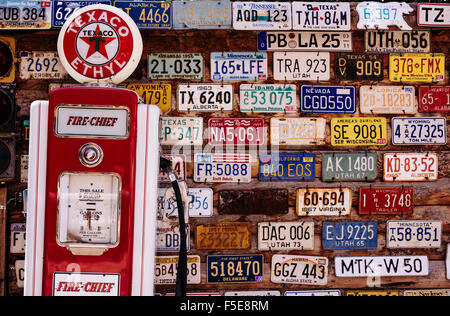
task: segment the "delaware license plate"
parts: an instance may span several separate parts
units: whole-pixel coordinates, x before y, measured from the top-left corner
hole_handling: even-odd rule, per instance
[[[296,112],[297,108],[297,102],[296,93],[297,89],[296,85],[290,84],[240,84],[240,111],[243,112],[268,113],[273,113],[280,112],[285,113],[292,112]]]
[[[419,89],[419,112],[450,112],[450,86],[421,86]]]
[[[194,145],[194,146],[203,144],[203,117],[161,117],[160,123],[161,129],[160,135],[161,139],[160,138],[161,145],[176,146],[187,146]]]
[[[172,6],[170,1],[120,1],[114,0],[114,6],[120,8],[130,16],[139,28],[146,29],[170,29],[172,26]]]
[[[323,222],[322,245],[325,250],[337,250],[370,249],[377,249],[377,233],[378,229],[377,222]]]
[[[172,155],[165,158],[169,159],[171,162],[171,167],[178,179],[179,180],[185,180],[186,178],[186,159],[185,155],[179,154],[181,155]],[[160,169],[160,173],[158,177],[158,181],[164,183],[171,182],[166,173],[161,170]]]
[[[197,251],[198,250],[237,250],[250,249],[251,245],[251,235],[248,223],[210,223],[206,224],[196,224],[195,241]]]
[[[314,250],[314,222],[305,222],[266,222],[258,223],[258,250],[261,251],[296,250]]]
[[[284,296],[331,296],[341,296],[341,291],[339,290],[317,290],[313,291],[286,291],[284,294]]]
[[[263,255],[224,255],[220,256],[207,256],[207,283],[242,283],[263,282],[263,277],[264,265]]]
[[[275,283],[290,284],[324,285],[326,285],[328,280],[328,258],[324,257],[318,257],[295,255],[274,255],[272,258],[271,273],[271,282]]]
[[[389,61],[389,80],[396,82],[400,81],[405,82],[411,81],[430,82],[439,82],[444,80],[445,74],[445,54],[436,54],[390,54]]]
[[[49,79],[65,79],[69,77],[65,69],[62,65],[58,56],[57,52],[36,52],[23,52],[19,55],[21,56],[20,63],[20,78],[24,80]]]
[[[180,252],[180,231],[178,223],[166,223],[158,220],[157,227],[156,240],[156,244],[157,252]],[[186,236],[190,236],[190,226],[186,223]],[[186,248],[188,252],[190,249],[190,241],[187,237],[186,244]]]
[[[348,181],[374,181],[377,177],[377,153],[322,153],[322,181],[327,182],[331,182],[335,181],[339,182]]]
[[[386,234],[386,240],[387,248],[440,248],[442,243],[442,221],[438,220],[392,220],[387,221]]]
[[[433,181],[438,179],[438,156],[434,153],[388,153],[384,155],[384,181]]]
[[[328,81],[330,78],[330,53],[326,52],[319,53],[309,52],[274,52],[273,61],[273,71],[275,80],[284,81],[304,80],[305,81]]]
[[[365,48],[366,52],[377,53],[426,53],[430,52],[430,31],[396,31],[370,30],[365,32]]]
[[[191,199],[191,202],[189,204],[189,217],[209,217],[213,216],[213,190],[210,188],[188,188],[188,195]],[[167,189],[160,188],[158,191],[158,211],[161,218],[163,213],[169,214],[165,217],[174,216],[178,217],[178,209],[175,194],[168,198],[165,198],[165,196]]]
[[[392,129],[392,145],[443,145],[447,144],[446,117],[419,117],[415,118],[395,117],[391,119]]]
[[[210,1],[176,1],[172,1],[173,11],[173,29],[230,29],[232,26],[232,9],[230,0]]]
[[[276,154],[260,154],[259,177],[259,181],[296,181],[315,180],[315,154],[303,153],[280,153]]]
[[[417,113],[417,103],[415,95],[415,86],[360,86],[360,112],[364,114],[413,114]]]
[[[322,118],[271,118],[270,124],[271,136],[271,144],[274,145],[321,145],[325,144],[325,135],[326,119]]]
[[[446,4],[442,3],[441,4],[435,3],[419,3],[417,10],[417,22],[419,26],[438,27],[446,27],[450,26],[450,4]]]
[[[223,85],[219,84],[179,84],[177,88],[177,102],[179,111],[208,112],[227,111],[231,111],[233,107],[233,86],[230,84]]]
[[[157,83],[131,83],[126,85],[125,84],[125,89],[133,90],[142,98],[145,104],[150,104],[158,106],[162,112],[171,112],[171,84]]]
[[[344,86],[322,85],[302,85],[300,93],[301,108],[300,109],[302,113],[339,113],[348,114],[355,113],[357,108],[356,95],[356,86]]]
[[[336,59],[336,64],[335,68],[336,74],[338,79],[345,80],[357,81],[364,80],[373,80],[371,81],[379,80],[379,81],[383,80],[383,57],[378,55],[366,54],[349,54],[342,56],[338,56]]]
[[[251,182],[251,158],[249,154],[208,154],[195,154],[194,159],[194,182]]]
[[[382,146],[387,145],[387,123],[386,118],[380,117],[373,118],[365,117],[357,117],[353,118],[332,118],[331,123],[331,146]]]
[[[264,118],[212,118],[208,120],[208,130],[209,144],[213,146],[223,146],[246,145],[263,145],[265,142],[265,135]]]
[[[53,1],[22,1],[0,0],[0,29],[51,29],[52,4]]]
[[[268,76],[267,65],[268,58],[267,53],[263,52],[256,53],[254,52],[241,52],[243,53],[235,52],[211,52],[211,79],[214,81],[262,81],[266,80]]]
[[[202,80],[204,72],[204,62],[202,54],[196,53],[153,53],[148,55],[148,78],[158,80],[158,79],[165,80],[187,79],[188,80]]]
[[[98,0],[90,1],[68,0],[61,1],[59,0],[53,0],[52,28],[61,28],[69,16],[78,10],[86,6],[95,4],[99,4],[112,5],[112,0]]]
[[[341,2],[337,4],[328,2],[292,2],[293,22],[293,30],[328,30],[349,31],[351,28],[351,16],[350,3]]]
[[[236,30],[290,30],[292,26],[291,13],[291,4],[284,2],[233,2],[233,28]]]
[[[350,214],[352,201],[352,192],[350,188],[325,188],[321,189],[315,188],[299,188],[297,191],[297,195],[296,212],[298,216],[341,216]]]
[[[176,284],[178,265],[178,256],[156,256],[155,269],[155,285]],[[187,257],[187,263],[188,267],[187,272],[187,284],[201,284],[201,271],[200,273],[201,263],[200,256],[191,255]]]
[[[366,215],[364,214],[387,215],[408,215],[413,213],[414,201],[414,187],[407,187],[400,186],[396,187],[360,187],[359,204],[359,214]]]

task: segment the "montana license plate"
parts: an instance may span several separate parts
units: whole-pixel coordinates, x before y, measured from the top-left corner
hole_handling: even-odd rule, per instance
[[[440,248],[442,243],[442,221],[438,220],[392,220],[387,221],[386,232],[386,244],[387,248]]]
[[[212,154],[204,153],[202,154],[195,154],[194,159],[194,182],[251,182],[251,158],[249,154]]]
[[[231,111],[233,107],[233,86],[230,84],[223,85],[219,84],[179,84],[177,88],[177,102],[179,111],[208,112],[227,111]]]
[[[230,29],[232,26],[232,12],[231,1],[227,0],[213,1],[183,1],[176,0],[172,1],[173,11],[173,29]]]
[[[68,17],[78,10],[86,6],[95,4],[99,4],[112,5],[113,0],[98,0],[90,1],[70,0],[66,0],[62,1],[58,0],[53,0],[52,28],[61,28],[64,24]]]
[[[213,216],[213,190],[210,188],[188,188],[188,195],[191,199],[191,202],[189,204],[189,217],[209,217]],[[162,217],[162,213],[166,213],[168,215],[165,217],[174,216],[178,216],[178,209],[175,194],[168,198],[165,197],[167,189],[161,188],[158,191],[158,212],[161,214],[158,216]]]
[[[281,113],[296,112],[297,108],[297,102],[296,93],[297,89],[296,85],[290,84],[240,84],[240,112],[270,113],[281,112]]]
[[[335,69],[336,74],[338,79],[345,80],[357,81],[366,80],[373,80],[371,81],[379,80],[379,81],[383,80],[383,57],[379,55],[367,54],[348,54],[343,56],[339,56],[336,58]]]
[[[322,247],[326,250],[340,250],[373,249],[377,248],[378,227],[377,222],[323,222],[322,241]]]
[[[325,144],[325,137],[326,119],[322,118],[271,118],[270,125],[271,145],[290,145],[294,146],[301,145],[321,145]]]
[[[331,182],[338,181],[336,182],[351,181],[374,181],[377,177],[377,153],[322,153],[322,181],[327,182]]]
[[[150,104],[158,106],[162,112],[171,112],[171,100],[172,102],[171,93],[172,88],[171,84],[157,83],[130,83],[125,85],[125,89],[133,90],[142,98],[145,104]]]
[[[290,284],[324,285],[326,285],[328,280],[328,258],[324,257],[317,257],[297,255],[274,255],[272,258],[271,273],[271,282],[275,283]]]
[[[445,117],[418,117],[414,118],[400,117],[395,117],[391,119],[392,129],[392,145],[445,145],[447,142],[447,131],[446,129],[447,125]]]
[[[174,80],[178,79],[195,80],[202,80],[204,72],[204,62],[202,54],[198,53],[153,53],[148,55],[148,79]]]
[[[303,113],[337,113],[348,114],[355,113],[357,108],[356,93],[356,86],[318,85],[301,85],[300,100],[301,106],[300,111]]]
[[[156,256],[155,269],[155,285],[159,285],[176,284],[178,267],[178,256]],[[201,271],[200,273],[201,263],[200,256],[191,255],[187,257],[187,284],[201,284]]]
[[[378,85],[374,86],[360,86],[360,112],[364,114],[413,114],[417,113],[417,103],[415,95],[415,86],[383,86]]]
[[[438,179],[438,155],[435,153],[386,153],[384,156],[384,181],[433,181]]]
[[[413,187],[397,186],[399,187],[361,187],[359,197],[359,214],[392,215],[407,215],[413,213],[414,203],[414,191]]]
[[[293,30],[324,30],[347,31],[351,30],[351,14],[350,3],[341,2],[337,3],[323,2],[297,2],[292,2],[293,20]]]
[[[330,78],[330,53],[326,52],[319,53],[311,52],[274,52],[273,57],[273,71],[275,80],[284,81],[292,81],[296,80],[307,81],[328,81]]]
[[[421,86],[419,89],[419,112],[450,112],[450,86]]]
[[[419,3],[417,9],[417,23],[419,26],[438,27],[450,27],[450,4],[440,3]]]
[[[268,58],[267,53],[263,52],[216,52],[211,52],[211,80],[216,81],[265,81],[268,77],[267,64]]]
[[[302,222],[266,222],[258,223],[258,251],[270,251],[293,250],[314,250],[314,222]]]
[[[161,117],[161,121],[160,126],[161,127],[160,138],[161,145],[176,146],[203,145],[203,117]]]
[[[444,80],[445,74],[445,54],[436,54],[390,54],[389,61],[389,80],[396,82],[410,82],[408,81],[417,82],[440,82]]]
[[[296,212],[298,216],[336,216],[349,215],[351,210],[352,198],[352,192],[350,188],[298,188],[297,193]]]
[[[65,69],[62,65],[58,56],[57,52],[39,52],[35,51],[33,52],[23,52],[20,54],[21,58],[20,65],[20,78],[24,80],[49,79],[65,79],[69,77]]]
[[[139,28],[148,29],[170,29],[172,26],[172,6],[170,1],[120,1],[114,0],[114,6],[120,8],[130,16]]]
[[[265,142],[265,133],[264,118],[212,118],[208,120],[208,137],[210,145],[214,146],[255,145],[263,145]]]
[[[259,181],[296,181],[315,180],[315,154],[305,153],[278,153],[276,154],[261,154],[259,157],[260,161],[259,168]]]
[[[251,245],[251,235],[249,225],[248,223],[235,223],[237,222],[227,223],[222,222],[220,223],[196,224],[195,239],[196,250],[237,250],[250,249]]]
[[[288,30],[292,28],[291,13],[291,4],[286,2],[233,2],[233,28],[236,30]]]
[[[264,265],[263,255],[223,255],[219,256],[207,256],[207,283],[244,283],[263,282],[263,277]]]
[[[331,146],[382,146],[387,145],[387,122],[386,118],[380,117],[356,117],[352,118],[331,118]]]
[[[377,53],[426,53],[430,52],[430,31],[396,31],[370,30],[365,32],[365,48],[366,52]]]
[[[52,5],[52,1],[39,1],[35,0],[31,1],[22,1],[0,0],[0,29],[51,29]]]

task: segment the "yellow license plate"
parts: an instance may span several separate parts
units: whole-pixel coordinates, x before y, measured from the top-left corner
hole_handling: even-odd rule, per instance
[[[197,250],[215,250],[238,249],[248,249],[251,247],[249,227],[247,223],[211,223],[207,224],[196,224],[196,233],[195,237]]]
[[[346,292],[346,296],[399,296],[399,292],[397,291],[373,291],[365,290],[361,290],[359,291],[348,291]]]
[[[125,85],[125,89],[133,90],[143,99],[144,104],[150,104],[158,106],[162,112],[167,112],[171,111],[171,84],[156,84],[134,83],[129,84]]]
[[[382,146],[387,145],[387,123],[386,118],[379,118],[362,117],[358,118],[333,118],[331,121],[331,142],[332,146]]]
[[[390,81],[400,81],[404,82],[409,81],[432,82],[439,82],[444,80],[445,72],[445,54],[390,54],[389,73],[389,77]]]

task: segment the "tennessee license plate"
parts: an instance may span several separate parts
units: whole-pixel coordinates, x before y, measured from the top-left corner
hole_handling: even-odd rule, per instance
[[[419,112],[450,112],[450,86],[421,86],[419,89]]]
[[[326,119],[322,118],[271,118],[270,125],[271,145],[290,145],[294,146],[299,145],[321,145],[325,144],[325,135]]]
[[[446,27],[450,26],[450,4],[438,3],[419,3],[417,10],[417,22],[419,26],[438,27]]]
[[[203,145],[203,117],[161,117],[160,123],[161,129],[160,135],[161,139],[160,138],[161,145],[176,146]]]
[[[209,154],[205,153],[203,154],[195,154],[194,159],[194,182],[251,182],[251,158],[249,154]]]
[[[430,52],[430,31],[396,31],[370,30],[365,32],[365,48],[366,52],[377,53],[426,53]]]
[[[298,216],[341,216],[350,214],[352,201],[352,192],[350,188],[298,188],[297,193],[296,212]]]
[[[284,81],[292,81],[296,80],[309,81],[328,81],[330,78],[330,53],[326,52],[317,53],[313,52],[274,52],[273,57],[273,72],[275,80]]]
[[[148,55],[148,78],[156,80],[174,80],[178,79],[197,80],[202,80],[204,72],[204,62],[202,54],[196,53],[153,53]]]
[[[315,154],[303,153],[280,153],[276,154],[260,154],[259,177],[259,181],[296,181],[315,180]]]
[[[292,2],[293,22],[293,30],[324,30],[347,31],[351,30],[351,14],[350,3],[341,2],[337,4],[326,2],[297,2]]]
[[[438,220],[392,220],[387,221],[386,232],[386,242],[387,248],[440,248],[442,243],[442,221]]]
[[[316,85],[302,85],[300,93],[301,108],[300,109],[302,113],[339,113],[348,114],[355,113],[357,105],[356,98],[356,87],[354,86]]]
[[[165,1],[120,1],[114,0],[114,6],[120,8],[130,16],[139,28],[148,29],[170,29],[172,26],[172,7],[171,2]]]
[[[233,107],[233,86],[230,84],[223,85],[219,84],[179,84],[177,88],[177,102],[179,111],[208,112],[227,111],[231,111]]]
[[[386,118],[380,117],[357,117],[353,118],[331,118],[331,146],[382,146],[387,145],[387,122]]]
[[[86,6],[95,4],[99,4],[112,5],[112,0],[98,0],[90,1],[68,0],[61,1],[57,0],[53,0],[52,21],[52,28],[61,28],[69,16],[78,10]]]
[[[377,153],[322,153],[322,181],[327,182],[331,182],[335,181],[339,182],[348,181],[374,181],[377,177]]]
[[[235,250],[250,249],[251,245],[251,235],[248,223],[210,223],[206,224],[196,224],[195,238],[196,250]]]
[[[236,30],[288,30],[292,28],[291,11],[291,4],[284,2],[233,2],[233,28]]]
[[[386,153],[384,156],[384,181],[433,181],[438,179],[438,155],[434,153]]]
[[[189,217],[211,217],[213,214],[213,190],[210,188],[188,188],[188,195],[191,199],[191,202],[189,204]],[[167,214],[166,218],[167,217],[174,216],[178,217],[178,209],[175,194],[168,198],[165,198],[165,196],[167,189],[163,189],[159,188],[158,191],[158,207],[159,217],[162,217],[163,212]]]
[[[230,0],[210,1],[183,1],[172,1],[173,11],[173,29],[230,29],[232,25],[232,9]]]
[[[324,257],[318,257],[295,255],[272,255],[271,276],[271,282],[275,283],[290,284],[324,285],[326,285],[328,280],[328,258]]]
[[[297,108],[297,102],[296,93],[297,89],[296,85],[290,84],[240,84],[240,111],[243,112],[268,113],[283,112],[281,113],[296,112]]]
[[[342,250],[365,249],[377,249],[377,236],[378,226],[376,222],[323,222],[322,243],[323,249],[330,250]]]
[[[314,222],[263,222],[258,224],[258,250],[261,251],[296,250],[314,250]]]
[[[374,86],[360,86],[360,112],[364,114],[413,114],[417,113],[417,103],[415,95],[415,86],[381,86],[378,85]]]
[[[359,197],[359,214],[392,215],[412,214],[414,205],[414,191],[413,187],[407,187],[400,186],[396,187],[361,187]]]
[[[129,83],[123,88],[135,91],[143,99],[145,104],[150,104],[158,106],[162,112],[171,112],[171,84],[157,83]]]
[[[155,285],[159,285],[176,284],[177,277],[178,263],[178,256],[155,256]],[[201,263],[200,256],[191,255],[187,257],[187,263],[188,267],[187,272],[187,284],[201,284]]]
[[[446,128],[447,126],[445,117],[419,117],[415,118],[395,117],[391,119],[392,129],[392,145],[445,145],[447,142],[447,137]]]
[[[180,231],[178,223],[166,223],[158,220],[157,226],[156,239],[156,244],[157,252],[180,252]],[[190,236],[190,227],[187,223],[186,228],[186,236]],[[190,241],[187,237],[186,244],[186,248],[188,252],[190,249]]]
[[[379,81],[383,80],[383,57],[379,55],[365,54],[348,54],[343,56],[338,56],[336,59],[335,68],[336,74],[338,79],[345,80],[357,81],[364,80],[379,80]]]
[[[186,159],[185,155],[182,154],[178,155],[171,155],[167,157],[165,157],[171,161],[171,167],[178,179],[179,180],[185,180],[186,178]],[[171,182],[166,173],[161,170],[158,177],[158,181],[164,183]]]
[[[263,52],[211,52],[211,80],[216,81],[265,81],[268,77],[267,65],[268,59],[267,53]]]
[[[24,80],[49,79],[65,79],[69,77],[65,69],[62,65],[58,56],[57,52],[36,52],[23,52],[19,55],[21,56],[20,63],[20,78]]]
[[[207,256],[207,283],[244,283],[263,282],[263,277],[264,265],[263,255],[223,255],[219,256]]]
[[[51,29],[52,5],[52,1],[20,1],[0,0],[0,29]]]
[[[263,145],[265,142],[265,135],[264,118],[212,118],[208,120],[208,130],[209,144],[213,146],[254,145]]]
[[[390,54],[389,61],[389,80],[396,82],[400,81],[405,82],[411,81],[426,82],[439,82],[444,80],[445,74],[445,54],[436,54]]]

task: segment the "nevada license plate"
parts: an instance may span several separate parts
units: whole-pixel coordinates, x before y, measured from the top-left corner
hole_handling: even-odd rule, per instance
[[[438,220],[392,220],[387,221],[386,232],[386,242],[387,248],[440,248],[442,243],[442,221]]]
[[[426,53],[430,52],[430,31],[394,31],[370,30],[365,32],[365,48],[366,52],[383,53],[391,53],[395,52],[404,53]]]
[[[360,112],[364,114],[415,114],[417,111],[417,103],[415,95],[415,86],[360,86]]]
[[[271,118],[270,124],[271,144],[274,145],[321,145],[325,144],[325,135],[326,119],[322,118]]]
[[[273,66],[274,80],[285,81],[292,81],[296,80],[309,81],[328,81],[330,78],[330,53],[326,52],[319,53],[309,52],[274,52],[273,61]]]
[[[180,252],[180,240],[181,240],[179,227],[179,223],[166,223],[158,220],[157,226],[156,239],[156,244],[157,252]],[[186,223],[186,236],[190,236],[190,226]],[[187,238],[186,243],[186,248],[188,252],[190,249],[190,240],[191,239]]]
[[[195,154],[194,159],[194,182],[251,182],[251,158],[249,154],[209,154],[205,153],[203,154]]]
[[[261,282],[263,281],[264,261],[264,255],[223,255],[219,256],[207,256],[207,283],[238,283]]]
[[[293,20],[293,30],[330,30],[349,31],[351,28],[351,16],[350,3],[341,2],[337,4],[326,2],[297,2],[292,2]]]
[[[256,53],[256,52],[211,52],[211,80],[216,81],[262,81],[266,80],[268,76],[267,65],[268,58],[267,53],[263,52]]]
[[[150,104],[158,106],[162,112],[171,112],[171,84],[157,83],[128,83],[123,88],[135,91],[143,100],[145,104]]]
[[[65,79],[69,77],[65,69],[62,65],[58,56],[57,52],[36,52],[23,52],[19,55],[21,56],[20,63],[20,78],[24,80],[49,79]]]
[[[314,291],[286,291],[284,294],[284,296],[341,296],[341,291],[339,290],[316,290]]]
[[[355,113],[357,108],[356,95],[356,87],[354,86],[316,85],[301,85],[300,100],[301,106],[300,111],[303,113],[341,113],[346,114]]]
[[[130,16],[139,28],[148,29],[170,29],[172,26],[172,7],[171,2],[165,1],[120,1],[114,0],[114,6],[120,8]]]
[[[210,1],[183,1],[172,1],[173,11],[173,29],[229,29],[232,25],[232,9],[230,0]]]
[[[155,285],[159,285],[176,284],[177,277],[178,263],[178,256],[156,256],[155,269]],[[200,273],[201,263],[200,256],[191,255],[187,257],[187,284],[201,284],[201,271]]]
[[[161,127],[160,138],[161,145],[176,146],[187,146],[194,145],[194,146],[203,144],[203,118],[199,117],[161,117],[160,124]]]
[[[296,250],[314,250],[314,222],[305,222],[266,222],[258,223],[258,250],[261,251]]]
[[[318,257],[295,255],[274,255],[272,258],[271,273],[271,282],[275,283],[290,284],[324,285],[326,285],[328,280],[328,258],[324,257]]]
[[[171,163],[171,167],[178,179],[179,180],[185,180],[186,178],[186,159],[185,155],[179,154],[181,155],[172,155],[164,158],[170,159]],[[161,170],[158,177],[158,181],[164,183],[171,182],[166,173]]]
[[[196,250],[235,250],[250,249],[251,245],[251,235],[248,223],[221,223],[196,224],[195,240]]]
[[[417,23],[419,26],[440,27],[446,27],[450,26],[450,4],[446,4],[442,3],[443,4],[433,3],[419,3],[417,10]]]
[[[209,217],[213,216],[213,190],[210,188],[188,188],[188,195],[191,199],[191,202],[189,204],[189,217]],[[163,218],[162,214],[165,213],[169,214],[165,217],[174,216],[178,217],[178,209],[175,194],[166,200],[165,196],[167,189],[163,189],[159,188],[158,191],[158,207],[159,217]]]
[[[264,118],[212,118],[208,120],[208,130],[209,144],[213,146],[223,146],[246,145],[263,145],[265,142],[265,135]]]
[[[292,112],[296,112],[297,108],[297,102],[296,93],[297,89],[296,85],[290,84],[240,84],[240,112],[270,113],[281,112],[285,113]]]
[[[450,112],[450,86],[421,86],[419,89],[419,112]]]
[[[433,181],[438,179],[438,155],[434,153],[386,153],[384,156],[384,181]]]
[[[291,4],[284,2],[233,2],[233,28],[236,30],[288,30],[292,28],[291,11]]]
[[[377,177],[377,153],[322,153],[322,181],[327,182],[331,182],[336,181],[340,182],[347,181],[374,181]]]
[[[230,84],[220,85],[222,84],[179,84],[177,90],[177,102],[179,111],[210,112],[227,111],[231,111],[233,107],[233,86]]]
[[[357,81],[364,80],[379,80],[379,81],[383,80],[383,57],[378,55],[366,54],[349,54],[342,56],[337,56],[335,66],[335,71],[338,79],[345,80]]]
[[[197,80],[202,80],[204,72],[204,62],[202,54],[196,53],[153,53],[148,55],[148,79],[174,80],[178,79]]]
[[[297,195],[296,212],[298,216],[336,216],[349,215],[351,210],[352,198],[352,192],[350,188],[299,188],[297,191]]]
[[[280,153],[276,154],[260,154],[259,177],[259,181],[296,181],[315,180],[315,154],[303,153]]]
[[[0,29],[51,29],[52,5],[52,1],[20,1],[0,0]]]
[[[445,117],[419,117],[415,118],[395,117],[391,119],[392,129],[392,145],[445,145],[447,142],[447,135],[446,128],[447,126]]]
[[[322,243],[323,249],[330,250],[342,250],[365,249],[377,249],[377,235],[378,227],[377,222],[324,222],[323,224]]]
[[[397,187],[361,187],[359,197],[359,214],[394,215],[412,214],[414,205],[414,187],[407,187],[399,186]]]
[[[331,118],[331,146],[382,146],[387,145],[387,122],[386,118],[380,117],[357,117],[353,118]]]
[[[396,82],[400,81],[403,82],[413,81],[428,82],[439,82],[444,80],[445,74],[445,54],[436,54],[390,54],[389,61],[389,80]]]
[[[60,1],[58,0],[53,1],[52,28],[61,28],[70,15],[71,15],[78,10],[86,6],[95,4],[99,4],[112,5],[112,0],[98,0],[90,1],[68,0]]]

